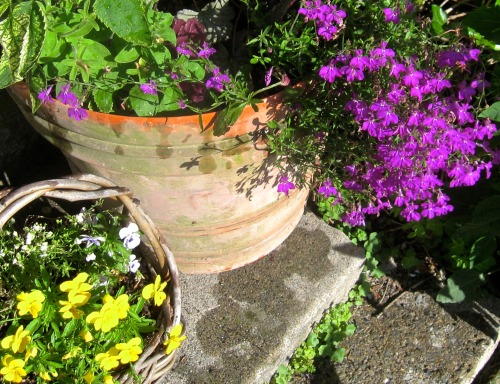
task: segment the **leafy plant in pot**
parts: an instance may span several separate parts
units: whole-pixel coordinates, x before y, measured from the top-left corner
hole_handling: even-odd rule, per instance
[[[88,0],[79,2],[35,3],[20,1],[3,7],[2,42],[3,48],[1,86],[25,80],[24,98],[10,86],[14,97],[34,126],[65,152],[74,168],[99,173],[132,187],[167,236],[183,271],[218,271],[240,266],[265,254],[283,240],[299,219],[308,191],[311,173],[319,210],[327,221],[340,220],[351,226],[363,225],[365,216],[390,211],[410,221],[445,214],[453,209],[445,188],[474,184],[482,175],[487,177],[498,157],[490,141],[497,127],[482,113],[488,106],[487,52],[482,54],[468,37],[444,28],[435,30],[424,2],[401,1],[278,1],[238,0],[153,2],[135,0],[124,3],[111,0]],[[19,44],[39,49],[14,50],[15,36]],[[35,29],[46,31],[44,38],[30,34]],[[227,183],[221,181],[222,172],[233,178]],[[145,185],[159,187],[147,193]],[[25,103],[30,92],[31,110]],[[63,123],[74,128],[62,130]],[[143,137],[153,138],[150,145]]]
[[[276,190],[281,175],[268,151],[261,133],[269,119],[282,115],[282,94],[273,94],[262,100],[256,98],[257,94],[238,80],[242,74],[233,77],[209,59],[213,52],[204,28],[198,21],[175,19],[171,14],[157,10],[158,4],[141,0],[127,2],[86,0],[50,2],[15,1],[4,4],[0,28],[3,48],[1,86],[7,86],[26,117],[41,134],[61,149],[75,171],[94,173],[131,187],[169,242],[181,270],[188,273],[218,272],[244,265],[267,254],[286,238],[300,219],[308,193],[307,186],[281,198]],[[267,88],[278,88],[278,82]],[[224,10],[229,6],[221,3]]]

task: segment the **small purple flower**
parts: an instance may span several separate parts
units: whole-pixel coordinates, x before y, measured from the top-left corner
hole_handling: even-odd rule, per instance
[[[80,244],[84,242],[86,243],[86,248],[87,248],[93,245],[100,246],[101,242],[105,241],[106,240],[102,237],[95,237],[87,235],[81,235],[79,239],[77,239],[75,243]]]
[[[74,93],[70,91],[70,84],[66,84],[61,87],[61,92],[57,95],[57,99],[64,104],[68,105],[72,107],[77,107],[79,103],[78,104],[78,99]]]
[[[211,56],[217,52],[215,48],[208,46],[210,45],[206,42],[204,42],[202,48],[198,53],[198,57],[204,58],[208,59]]]
[[[140,88],[143,92],[145,94],[157,95],[157,84],[152,80],[150,80],[149,83],[142,84],[141,83]]]
[[[220,92],[223,90],[224,84],[225,83],[229,83],[230,79],[228,75],[221,73],[219,68],[215,68],[213,72],[214,76],[210,78],[206,81],[206,87],[209,88],[213,88]]]
[[[187,42],[183,42],[178,46],[176,48],[177,53],[188,56],[195,56],[195,55],[188,47],[186,43]]]
[[[289,191],[293,189],[295,189],[295,185],[290,181],[289,181],[288,177],[284,175],[285,176],[281,176],[280,179],[277,190],[278,193],[283,193],[287,196],[289,195]]]
[[[336,67],[334,61],[332,60],[329,64],[320,68],[319,72],[319,76],[323,78],[325,80],[330,83],[333,83],[337,77],[341,77],[342,75],[340,69]]]
[[[326,179],[322,184],[320,188],[318,188],[318,193],[326,198],[331,197],[329,196],[337,195],[338,193],[337,189],[331,184],[331,180],[330,179]]]
[[[383,11],[385,17],[385,21],[389,23],[390,22],[397,24],[399,23],[399,11],[398,9],[394,10],[391,8],[384,8]]]
[[[180,109],[184,109],[188,106],[187,105],[183,100],[179,100],[178,102],[178,106]]]
[[[265,85],[268,86],[270,85],[272,79],[273,67],[271,67],[265,74],[265,78],[264,76],[265,81]]]
[[[48,88],[41,91],[38,95],[38,99],[42,101],[42,104],[46,104],[52,102],[52,98],[50,94],[52,89],[52,86],[49,86]]]
[[[81,121],[82,120],[88,116],[87,112],[84,108],[76,107],[72,107],[68,108],[68,115],[71,119],[72,118],[77,121]]]

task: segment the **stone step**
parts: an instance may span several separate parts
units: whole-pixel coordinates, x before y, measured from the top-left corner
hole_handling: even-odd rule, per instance
[[[350,290],[359,278],[364,260],[364,251],[354,245],[343,233],[331,227],[311,212],[306,212],[295,230],[280,247],[260,260],[249,265],[232,271],[211,275],[181,275],[182,295],[182,310],[186,326],[187,340],[179,351],[178,360],[174,368],[162,382],[166,384],[225,384],[264,383],[270,380],[280,364],[285,363],[288,358],[308,335],[312,326],[332,304],[345,301]]]

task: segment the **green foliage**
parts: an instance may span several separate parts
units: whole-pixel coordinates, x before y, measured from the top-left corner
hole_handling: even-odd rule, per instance
[[[345,349],[340,346],[341,342],[347,337],[355,333],[356,327],[350,320],[352,316],[352,305],[361,305],[364,297],[369,293],[370,288],[368,283],[362,279],[360,284],[354,287],[349,293],[349,300],[344,303],[339,303],[328,310],[303,343],[297,348],[288,365],[281,365],[278,369],[271,382],[274,384],[284,384],[290,381],[294,373],[313,373],[315,370],[315,361],[320,358],[325,358],[335,362],[342,362],[345,356]]]
[[[500,5],[496,4],[495,6],[490,6],[484,5],[468,13],[462,22],[467,29],[468,35],[476,40],[477,43],[485,46],[496,51],[500,51]]]

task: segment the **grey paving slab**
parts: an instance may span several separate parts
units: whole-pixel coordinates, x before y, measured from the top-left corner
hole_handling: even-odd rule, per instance
[[[181,275],[183,315],[186,322],[187,341],[179,352],[179,361],[163,382],[164,384],[263,383],[269,380],[279,365],[286,360],[307,336],[313,325],[331,305],[346,300],[348,293],[359,277],[364,260],[364,254],[361,249],[353,245],[343,233],[329,226],[312,213],[306,212],[295,230],[279,248],[255,263],[235,270],[215,275]]]

